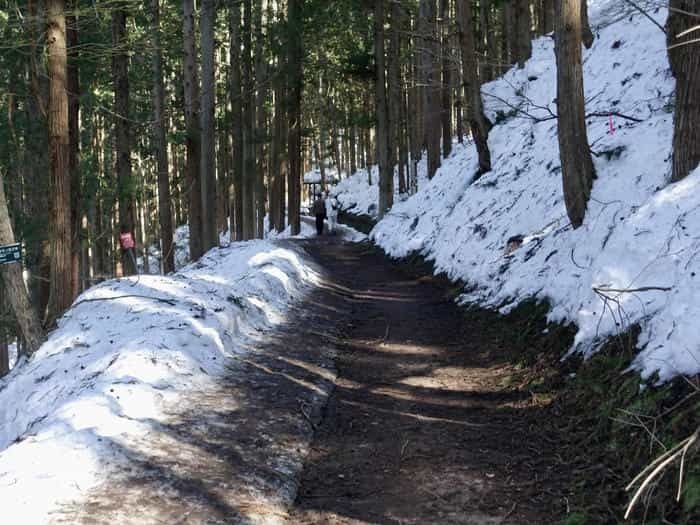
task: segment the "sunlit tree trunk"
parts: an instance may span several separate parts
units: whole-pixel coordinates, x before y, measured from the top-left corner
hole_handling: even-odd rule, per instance
[[[202,0],[200,22],[202,69],[200,116],[201,139],[200,182],[201,187],[202,249],[205,252],[218,244],[218,234],[216,220],[216,147],[215,137],[214,110],[216,90],[214,37],[216,14],[216,0]]]
[[[67,56],[67,77],[69,128],[69,158],[68,162],[71,179],[71,205],[72,243],[71,265],[72,293],[74,299],[81,292],[81,271],[80,258],[82,238],[81,209],[81,180],[79,167],[80,139],[79,119],[80,115],[80,85],[78,61],[78,20],[75,14],[77,7],[77,1],[73,0],[70,5],[72,12],[66,19]]]
[[[476,174],[476,178],[491,170],[491,161],[488,143],[489,124],[484,114],[481,93],[481,84],[479,76],[474,40],[472,11],[470,0],[457,0],[457,22],[460,40],[467,107],[467,117],[478,154],[479,162],[479,169]]]
[[[581,14],[582,36],[582,41],[584,45],[587,49],[591,48],[594,40],[594,36],[590,27],[589,19],[588,17],[587,0],[581,0]]]
[[[700,31],[695,31],[680,37],[678,35],[699,24],[700,0],[671,0],[666,29],[669,48],[668,53],[672,72],[676,80],[676,101],[674,113],[673,157],[672,162],[672,181],[676,182],[687,176],[691,171],[697,168],[700,161],[700,43],[690,41],[700,37]]]
[[[449,156],[452,150],[452,69],[453,67],[451,59],[451,34],[449,21],[451,20],[450,0],[440,0],[441,24],[441,52],[442,60],[441,113],[442,141],[442,153],[445,158]]]
[[[581,226],[584,218],[593,183],[594,170],[587,138],[584,101],[581,40],[582,31],[581,10],[581,0],[562,0],[557,3],[555,37],[555,46],[557,69],[558,134],[562,169],[564,197],[568,216],[574,228]]]
[[[45,335],[38,316],[30,301],[28,292],[23,279],[21,262],[0,265],[0,274],[4,288],[5,294],[11,306],[23,337],[26,343],[26,353],[30,354],[37,350],[45,340]],[[0,173],[0,244],[5,245],[14,243],[15,239],[10,220],[4,186],[4,179]],[[61,2],[48,2],[50,24],[56,20],[55,15],[63,14]],[[70,284],[70,280],[66,279],[67,284]],[[71,274],[67,271],[68,279]]]
[[[203,255],[202,223],[202,206],[200,173],[201,151],[201,134],[199,116],[199,102],[200,96],[196,44],[196,35],[194,13],[194,0],[183,0],[183,45],[184,49],[183,70],[186,136],[186,182],[188,198],[188,219],[190,231],[189,242],[191,260],[198,260]]]
[[[393,168],[390,164],[391,157],[389,139],[390,141],[388,107],[386,81],[385,64],[384,0],[379,0],[375,2],[374,17],[374,42],[376,71],[375,88],[377,150],[379,170],[379,207],[378,211],[380,219],[390,209],[393,203]]]
[[[230,229],[233,240],[243,240],[243,188],[244,166],[243,99],[242,95],[241,52],[242,41],[241,32],[241,4],[235,2],[229,5],[229,29],[231,42],[230,49],[230,81],[229,86],[232,109],[233,175],[233,212],[230,217]]]
[[[303,42],[302,38],[303,26],[302,12],[303,0],[288,0],[288,43],[289,99],[288,110],[289,132],[288,159],[289,164],[288,179],[288,220],[291,227],[291,232],[294,236],[300,233],[301,179],[301,101],[303,85]]]
[[[420,63],[421,75],[421,80],[424,87],[423,105],[424,111],[423,115],[424,125],[423,136],[427,148],[428,178],[432,178],[441,164],[440,149],[440,121],[441,108],[440,97],[440,70],[437,59],[439,46],[436,17],[436,9],[435,0],[421,0],[420,7],[418,31],[422,39],[420,43],[421,49],[421,59]]]
[[[65,0],[48,0],[46,4],[47,16],[47,49],[49,88],[48,119],[49,143],[50,249],[51,256],[49,304],[47,314],[47,325],[51,325],[71,305],[73,298],[72,267],[71,182],[69,167],[69,126],[67,84],[67,60],[65,14]],[[13,294],[8,285],[8,293]]]
[[[127,13],[126,4],[121,2],[116,5],[112,14],[112,31],[114,50],[112,60],[112,68],[114,91],[114,113],[115,147],[119,213],[119,230],[131,232],[135,235],[135,183],[132,173],[131,150],[131,130],[129,114],[129,108],[130,90],[128,72],[129,59],[126,26]],[[137,272],[133,257],[126,251],[122,252],[122,270],[124,275],[131,275]]]
[[[154,47],[152,59],[153,81],[153,91],[152,95],[154,116],[153,141],[157,168],[160,237],[162,252],[161,258],[163,270],[166,274],[175,270],[174,257],[172,212],[169,173],[168,151],[166,139],[165,94],[163,77],[162,54],[160,31],[160,0],[151,0],[152,27],[151,28]]]
[[[256,86],[254,102],[256,109],[256,119],[255,126],[257,139],[254,146],[256,150],[255,191],[255,207],[256,237],[264,238],[264,218],[266,214],[266,203],[267,199],[265,183],[266,160],[265,141],[261,138],[267,135],[267,111],[266,102],[268,94],[267,73],[267,67],[266,58],[263,52],[263,26],[262,17],[263,9],[262,0],[256,0],[254,14],[255,44],[254,48],[255,64],[255,82]]]

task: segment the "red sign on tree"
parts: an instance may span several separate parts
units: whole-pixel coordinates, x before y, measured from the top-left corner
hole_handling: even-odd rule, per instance
[[[120,245],[123,250],[129,250],[135,248],[135,243],[133,235],[131,232],[120,233]]]

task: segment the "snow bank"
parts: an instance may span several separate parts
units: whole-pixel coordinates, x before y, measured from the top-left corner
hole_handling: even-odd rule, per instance
[[[417,195],[397,204],[372,233],[373,240],[396,258],[417,251],[434,261],[437,269],[470,284],[462,299],[506,310],[527,297],[550,300],[552,321],[575,322],[579,328],[574,350],[589,354],[607,337],[632,324],[641,324],[640,353],[634,365],[647,377],[658,371],[661,381],[682,373],[700,373],[700,328],[697,322],[700,312],[700,234],[697,230],[700,209],[699,170],[678,184],[669,185],[672,130],[672,96],[675,85],[668,66],[663,32],[638,13],[620,17],[614,2],[594,2],[599,29],[592,49],[584,53],[584,72],[587,112],[603,115],[588,117],[588,130],[597,176],[584,225],[575,231],[570,228],[563,201],[556,123],[556,74],[552,38],[542,37],[533,42],[533,58],[521,69],[514,68],[503,77],[482,87],[487,114],[496,124],[489,137],[494,170],[471,184],[478,163],[473,145],[458,146],[432,180],[421,186]],[[662,25],[666,19],[665,9],[651,15]],[[519,249],[506,250],[509,239],[522,241]],[[614,111],[641,121],[607,115]],[[611,10],[617,15],[613,20],[603,16]]]
[[[224,372],[228,356],[245,353],[248,345],[255,344],[255,336],[282,322],[289,307],[321,278],[303,251],[287,243],[252,241],[212,250],[199,261],[170,276],[146,276],[107,281],[82,294],[32,360],[18,367],[0,381],[0,506],[6,516],[21,517],[24,523],[45,523],[50,512],[65,502],[75,500],[107,477],[105,467],[120,460],[106,442],[118,442],[146,435],[166,420],[168,408],[186,398],[187,392],[212,386]]]

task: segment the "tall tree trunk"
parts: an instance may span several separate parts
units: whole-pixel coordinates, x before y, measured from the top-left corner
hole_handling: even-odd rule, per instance
[[[230,75],[230,94],[232,109],[233,168],[233,212],[230,216],[232,239],[243,240],[243,187],[244,165],[243,101],[241,63],[241,48],[242,44],[241,27],[241,7],[239,3],[234,2],[229,5],[229,29],[231,42],[230,51],[231,56]]]
[[[266,213],[265,174],[266,168],[265,143],[262,137],[267,135],[267,112],[265,104],[267,97],[266,58],[263,52],[263,24],[262,20],[263,10],[262,0],[256,0],[254,14],[255,44],[254,48],[255,64],[255,82],[257,88],[255,94],[256,120],[255,125],[257,141],[255,141],[256,155],[255,186],[255,204],[256,236],[264,239],[264,220]]]
[[[164,273],[169,273],[175,270],[174,257],[172,213],[169,173],[168,151],[166,139],[165,100],[160,29],[160,0],[151,0],[153,51],[152,61],[153,79],[153,87],[154,133],[153,140],[157,166],[159,217],[161,248],[162,252],[161,260]]]
[[[421,79],[424,86],[424,140],[427,146],[428,178],[432,178],[441,164],[440,151],[440,91],[440,70],[437,65],[438,43],[435,0],[421,0],[420,4],[419,25],[419,33],[422,38],[421,46]]]
[[[594,171],[586,130],[582,65],[581,37],[581,0],[563,0],[557,2],[555,44],[557,77],[558,132],[562,170],[564,197],[568,216],[574,228],[581,226],[584,218],[593,183]]]
[[[674,114],[674,125],[672,171],[672,181],[676,182],[687,176],[691,171],[697,168],[700,161],[700,97],[697,90],[700,85],[700,44],[690,42],[698,37],[698,30],[681,37],[677,36],[698,24],[698,19],[695,15],[700,14],[700,2],[696,0],[671,0],[669,13],[666,25],[669,60],[672,72],[676,80],[676,100]]]
[[[541,34],[547,34],[553,31],[554,27],[554,0],[541,0],[540,7],[539,23],[540,29]]]
[[[351,122],[350,128],[349,143],[350,165],[350,174],[353,175],[357,172],[357,154],[358,150],[357,143],[357,125]]]
[[[407,100],[406,83],[402,81],[402,85],[400,90],[398,131],[399,135],[399,142],[398,146],[399,150],[399,168],[398,172],[399,186],[399,193],[403,195],[407,193],[408,189],[409,165],[407,117],[408,112],[407,107]]]
[[[80,115],[80,86],[78,60],[78,22],[75,12],[77,8],[77,0],[72,0],[71,5],[72,14],[66,17],[67,56],[68,54],[67,71],[68,106],[69,124],[69,158],[68,162],[71,180],[71,222],[73,232],[71,273],[72,277],[72,295],[74,299],[79,294],[81,285],[80,274],[80,257],[82,236],[81,189],[81,183],[79,167],[80,139],[79,121]]]
[[[515,8],[516,24],[517,55],[516,59],[520,68],[524,67],[525,62],[532,56],[531,31],[531,27],[532,23],[530,9],[530,0],[516,0]]]
[[[243,239],[249,240],[254,238],[256,226],[255,211],[256,166],[255,131],[255,90],[252,67],[252,41],[252,0],[244,0],[243,40],[242,77],[243,75],[244,123],[244,164],[243,187]]]
[[[386,82],[385,63],[384,0],[375,1],[374,19],[374,25],[376,77],[375,92],[377,147],[379,171],[379,218],[381,219],[393,204],[393,168],[391,164],[389,118]]]
[[[289,81],[289,136],[288,157],[289,161],[288,196],[288,217],[292,235],[298,235],[300,231],[301,180],[301,102],[303,83],[303,42],[302,38],[303,26],[302,12],[303,6],[303,0],[288,0],[288,59]]]
[[[32,88],[32,95],[25,106],[27,124],[24,128],[24,148],[27,182],[26,187],[25,214],[31,221],[35,235],[28,239],[26,250],[26,267],[29,274],[29,285],[31,301],[36,307],[41,320],[45,316],[50,294],[50,233],[46,232],[51,228],[49,220],[49,197],[46,189],[49,185],[49,174],[47,121],[45,112],[48,93],[47,74],[39,71],[42,53],[36,44],[41,41],[39,34],[45,30],[45,13],[34,1],[28,5],[30,16],[28,34],[31,45],[29,49],[30,57],[27,66],[27,82]]]
[[[388,60],[388,96],[387,100],[388,110],[388,122],[389,130],[388,134],[389,164],[393,177],[394,168],[398,163],[398,145],[400,133],[400,111],[402,82],[401,77],[400,36],[402,21],[402,13],[403,7],[397,2],[391,3],[390,14],[391,25],[390,27],[389,44],[387,56]]]
[[[51,256],[49,304],[47,314],[47,325],[51,325],[63,312],[69,308],[73,300],[72,271],[71,181],[69,167],[69,126],[67,84],[67,60],[65,14],[65,0],[46,0],[47,18],[47,46],[49,89],[48,124],[49,137],[50,221],[50,248]],[[10,295],[14,295],[8,284],[7,288]]]
[[[481,85],[478,72],[478,66],[476,58],[473,28],[473,20],[470,0],[457,0],[457,22],[461,46],[464,79],[468,110],[468,119],[479,158],[479,169],[474,177],[476,178],[491,170],[490,152],[488,146],[488,140],[489,124],[483,112],[483,104],[480,91]]]
[[[281,202],[280,195],[283,191],[284,185],[282,178],[282,171],[281,167],[282,159],[282,122],[285,117],[283,110],[282,100],[283,86],[278,76],[276,76],[274,82],[274,114],[272,128],[272,138],[270,158],[270,183],[271,187],[270,196],[270,229],[280,232],[284,230],[284,218],[281,212]]]
[[[501,20],[503,29],[502,38],[502,52],[504,65],[504,69],[506,69],[515,62],[517,62],[520,54],[518,47],[516,10],[517,4],[520,0],[511,0],[503,4],[501,14]]]
[[[289,129],[288,127],[289,121],[287,117],[285,101],[285,87],[283,78],[279,76],[280,82],[278,95],[280,104],[280,135],[281,139],[280,146],[281,157],[280,168],[280,174],[278,192],[278,213],[279,217],[277,229],[278,232],[283,232],[286,226],[285,222],[287,210],[287,181],[289,169],[289,161],[287,153],[287,141],[285,140],[289,134]],[[279,60],[286,60],[283,56]]]
[[[588,17],[587,0],[581,0],[581,7],[582,41],[584,45],[587,49],[591,48],[594,40],[594,36],[590,27],[589,19]]]
[[[423,105],[424,98],[423,94],[425,87],[420,85],[422,79],[420,61],[421,63],[421,53],[418,49],[421,41],[420,35],[415,35],[413,39],[411,62],[411,78],[414,80],[409,88],[409,107],[414,108],[409,113],[409,132],[411,161],[408,187],[407,189],[409,193],[413,193],[417,187],[417,166],[422,156],[422,151],[424,144],[423,125],[424,103]],[[414,33],[416,33],[416,23],[413,22]],[[420,28],[420,22],[418,24]]]
[[[201,151],[200,170],[202,225],[202,250],[206,251],[218,245],[218,234],[216,220],[216,170],[215,166],[216,156],[214,121],[214,110],[216,89],[215,70],[214,30],[216,15],[216,0],[203,0],[201,6],[201,16],[200,20],[202,69],[200,116],[201,138]]]
[[[190,233],[189,237],[190,257],[193,261],[197,260],[203,255],[202,221],[202,204],[200,174],[201,148],[201,134],[199,116],[199,80],[197,60],[195,22],[194,15],[194,0],[183,0],[183,41],[184,53],[183,64],[185,115],[185,122],[187,130],[186,143],[186,173],[188,200],[188,213]]]
[[[135,182],[132,174],[129,108],[130,91],[128,73],[128,43],[126,31],[127,5],[121,2],[114,9],[112,16],[113,45],[115,49],[112,61],[114,96],[114,112],[116,167],[119,202],[119,227],[121,231],[128,231],[135,235]],[[131,275],[137,272],[133,257],[126,251],[122,252],[122,270],[124,275]]]
[[[5,291],[26,344],[26,353],[31,354],[37,350],[45,340],[45,335],[38,316],[32,305],[23,279],[21,262],[0,265],[0,273]],[[10,220],[4,186],[4,179],[0,173],[0,245],[14,244],[15,239]],[[49,16],[49,47],[56,43],[51,40],[57,19],[62,16],[64,6],[60,0],[49,1],[47,5]],[[50,74],[54,64],[50,61],[49,66]],[[49,98],[49,107],[51,111],[52,96]],[[69,266],[66,270],[67,277],[70,277]],[[49,53],[49,60],[56,58]],[[69,256],[70,243],[66,248]],[[66,278],[66,284],[70,284],[70,280]],[[67,107],[65,117],[67,122]],[[65,59],[65,46],[64,48],[64,61]],[[55,50],[50,47],[50,52]],[[64,222],[68,222],[66,217]]]
[[[452,73],[450,23],[450,0],[440,0],[441,20],[441,34],[442,78],[441,101],[442,149],[443,157],[448,157],[451,153],[452,147]]]

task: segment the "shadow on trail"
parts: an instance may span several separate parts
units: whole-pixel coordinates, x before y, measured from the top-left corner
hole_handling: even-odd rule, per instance
[[[337,308],[350,310],[342,331],[345,339],[336,362],[339,376],[306,466],[296,504],[288,523],[553,523],[565,512],[565,494],[561,493],[554,441],[538,432],[537,421],[545,413],[529,394],[507,386],[513,369],[504,336],[505,321],[494,314],[476,310],[468,312],[457,307],[436,279],[413,276],[368,245],[350,245],[323,238],[308,242],[307,247],[334,280],[327,287]]]

